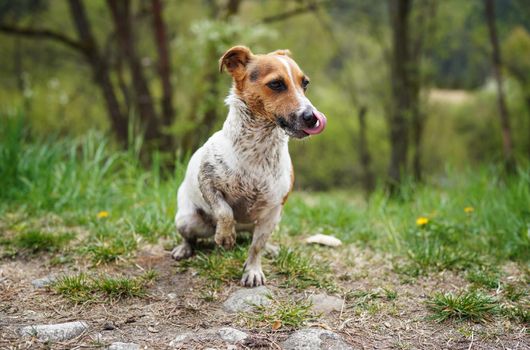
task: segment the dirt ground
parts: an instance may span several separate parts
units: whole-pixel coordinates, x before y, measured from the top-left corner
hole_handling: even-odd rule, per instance
[[[184,272],[161,245],[153,245],[140,251],[133,260],[95,267],[88,265],[82,261],[70,263],[68,267],[52,265],[48,256],[39,256],[28,259],[2,260],[0,266],[0,349],[80,349],[104,347],[115,341],[136,343],[148,349],[165,349],[178,333],[184,330],[197,330],[220,326],[230,326],[244,331],[251,335],[250,340],[237,348],[280,348],[280,343],[295,330],[283,327],[274,331],[270,325],[259,328],[249,328],[245,317],[226,314],[222,309],[222,302],[235,290],[242,288],[235,282],[224,285],[218,292],[213,301],[206,301],[200,294],[212,287],[210,282],[197,275],[192,268]],[[525,325],[497,317],[482,323],[455,321],[437,323],[426,318],[430,315],[425,304],[426,297],[437,291],[457,291],[468,282],[454,273],[446,272],[418,278],[412,281],[404,281],[402,276],[394,272],[389,258],[351,245],[337,249],[315,248],[315,254],[329,260],[336,277],[336,282],[342,291],[378,291],[387,287],[397,293],[395,299],[378,298],[361,300],[345,298],[341,311],[322,316],[308,323],[305,327],[319,327],[337,332],[355,349],[530,349],[530,334]],[[127,299],[111,303],[103,300],[96,303],[75,305],[47,288],[34,288],[31,283],[35,278],[89,271],[137,275],[148,269],[155,269],[159,276],[150,286],[146,297]],[[16,331],[22,326],[66,322],[84,319],[89,325],[89,330],[69,342],[46,344],[34,338],[21,338]],[[305,296],[317,292],[313,289],[300,292],[280,287],[273,278],[269,278],[268,286],[276,297],[285,298]],[[195,343],[188,348],[202,349],[216,345]],[[518,278],[516,268],[506,278]]]

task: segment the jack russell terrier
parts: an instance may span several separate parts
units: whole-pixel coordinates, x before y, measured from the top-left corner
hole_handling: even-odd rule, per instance
[[[233,78],[232,88],[225,102],[230,109],[222,129],[209,138],[205,144],[194,153],[189,162],[185,177],[178,191],[178,211],[175,218],[176,227],[184,241],[171,252],[172,257],[177,260],[188,258],[193,254],[193,246],[198,238],[214,237],[217,244],[227,249],[234,247],[237,231],[249,231],[254,233],[241,280],[242,285],[250,287],[264,285],[265,279],[261,265],[261,252],[280,219],[283,206],[293,186],[294,177],[293,168],[288,150],[288,137],[300,139],[321,133],[326,125],[326,117],[314,107],[305,95],[309,80],[292,58],[288,50],[280,50],[262,55],[255,55],[246,46],[235,46],[227,51],[219,60],[220,73],[226,68]]]

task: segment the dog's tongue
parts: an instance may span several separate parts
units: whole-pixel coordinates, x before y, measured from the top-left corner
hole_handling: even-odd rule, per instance
[[[314,127],[310,128],[303,129],[304,132],[310,135],[315,135],[320,133],[325,129],[327,121],[326,117],[321,113],[315,110],[314,115],[317,119],[317,121]]]

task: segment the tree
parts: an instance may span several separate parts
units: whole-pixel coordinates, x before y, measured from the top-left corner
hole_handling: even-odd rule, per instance
[[[493,65],[493,70],[497,91],[497,100],[499,111],[499,115],[502,131],[503,152],[506,171],[510,173],[515,171],[516,165],[513,153],[513,141],[509,118],[508,110],[506,105],[503,85],[502,66],[501,54],[499,46],[497,31],[495,21],[495,7],[494,0],[484,0],[485,17],[487,23],[492,51],[491,52],[491,57]]]
[[[530,116],[530,60],[527,58],[530,57],[530,34],[521,25],[512,30],[507,39],[504,41],[502,51],[504,53],[503,58],[503,63],[512,77],[518,82],[521,88],[526,106],[527,112]],[[528,156],[530,157],[530,138],[529,129],[527,129],[526,150]]]
[[[402,180],[402,174],[407,170],[407,157],[409,141],[409,135],[408,131],[410,116],[413,110],[413,96],[411,96],[411,74],[412,64],[410,52],[410,45],[409,20],[411,9],[411,0],[389,0],[389,7],[391,28],[392,32],[391,69],[391,110],[389,118],[390,126],[390,137],[391,151],[389,168],[388,172],[389,180],[388,184],[391,194],[396,192]]]
[[[437,4],[436,0],[423,0],[416,5],[414,16],[415,21],[410,53],[411,67],[410,72],[411,76],[410,85],[412,103],[411,117],[412,165],[412,173],[416,181],[421,181],[423,177],[422,161],[422,137],[426,120],[426,115],[421,109],[420,97],[421,91],[426,85],[426,77],[422,69],[423,57],[427,52],[427,47],[430,37],[432,37],[434,28],[434,20]]]
[[[146,75],[137,51],[134,30],[132,24],[133,16],[130,0],[106,0],[113,20],[114,30],[107,34],[110,43],[118,43],[116,48],[118,60],[118,65],[112,65],[110,51],[101,49],[96,40],[82,0],[69,0],[70,14],[76,30],[78,38],[73,38],[64,33],[44,28],[22,27],[15,24],[0,22],[0,33],[36,39],[46,39],[58,42],[78,52],[83,56],[90,67],[95,82],[102,92],[111,126],[118,142],[125,147],[129,139],[129,111],[136,109],[139,115],[140,125],[145,133],[145,139],[151,147],[159,146],[164,151],[172,151],[172,138],[162,129],[170,127],[174,119],[174,109],[172,104],[173,92],[170,81],[171,71],[168,44],[168,39],[162,14],[162,5],[160,0],[152,0],[150,14],[153,18],[152,25],[159,58],[159,77],[162,85],[161,116],[158,115]],[[122,61],[126,63],[131,79],[130,83],[124,78]],[[112,77],[115,72],[117,77],[118,88],[114,85]],[[117,93],[119,88],[125,97],[120,101]],[[134,98],[129,98],[129,90],[134,91]]]
[[[70,0],[69,2],[71,15],[78,33],[80,44],[73,42],[69,45],[67,41],[62,41],[72,47],[77,49],[83,53],[93,72],[94,80],[101,90],[105,101],[112,127],[117,138],[120,143],[125,144],[128,138],[128,127],[126,118],[122,112],[112,83],[110,77],[108,63],[102,56],[93,35],[86,13],[83,3],[79,0]],[[61,35],[50,32],[50,37],[60,41]]]
[[[183,137],[182,144],[182,148],[192,151],[196,150],[201,144],[212,132],[217,122],[220,118],[217,107],[217,103],[221,98],[221,93],[218,84],[221,77],[218,68],[217,64],[211,64],[217,62],[222,52],[218,52],[218,43],[214,42],[209,42],[207,47],[206,58],[207,65],[203,68],[204,74],[204,80],[208,86],[204,93],[195,95],[193,101],[207,101],[206,109],[201,121],[197,121],[197,109],[192,107],[191,112],[193,115],[187,119],[196,121],[196,126]],[[205,1],[208,5],[210,19],[214,21],[227,22],[238,13],[241,4],[241,0],[230,0],[223,6],[219,6],[215,0]]]
[[[162,106],[162,128],[169,128],[173,122],[175,114],[172,102],[173,96],[173,90],[171,82],[171,63],[168,39],[166,27],[162,14],[162,5],[161,0],[151,0],[151,8],[153,19],[153,25],[159,61],[158,64],[158,70],[159,76],[162,86],[162,98],[161,102]],[[166,143],[172,143],[168,138],[166,129],[161,132],[165,132],[164,137]]]

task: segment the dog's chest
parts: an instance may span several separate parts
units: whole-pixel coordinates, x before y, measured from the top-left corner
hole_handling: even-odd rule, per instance
[[[264,170],[256,168],[231,168],[224,164],[220,164],[216,187],[223,192],[226,201],[233,209],[235,221],[242,223],[252,223],[259,219],[260,215],[267,210],[281,204],[282,200],[288,192],[290,187],[290,168],[281,168],[279,163],[277,167]]]

